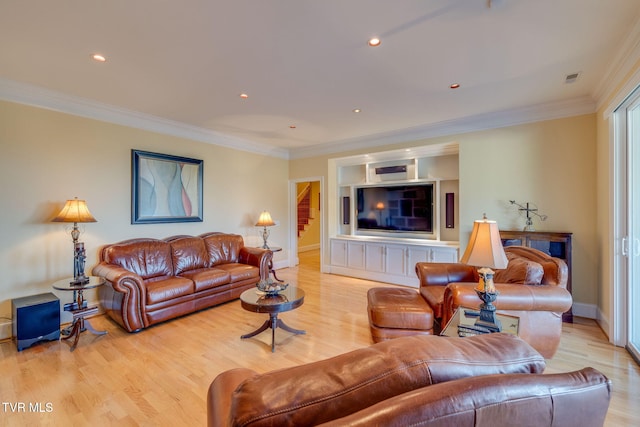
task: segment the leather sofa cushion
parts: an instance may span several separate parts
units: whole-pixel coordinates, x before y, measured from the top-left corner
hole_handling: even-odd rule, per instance
[[[112,245],[105,249],[102,259],[105,263],[117,265],[140,276],[144,279],[173,275],[173,266],[171,254],[171,249],[169,243],[156,239],[149,238],[147,239],[133,239]]]
[[[244,242],[242,236],[233,234],[211,233],[201,236],[203,238],[209,258],[209,267],[227,263],[234,263],[238,262],[239,258],[240,249],[244,246]]]
[[[175,275],[179,275],[186,271],[200,269],[208,266],[209,262],[208,254],[203,239],[196,237],[183,237],[171,241],[170,243],[172,254],[172,258]]]
[[[510,253],[506,253],[509,260],[507,268],[500,270],[496,270],[494,277],[494,283],[518,283],[526,285],[540,285],[542,282],[544,271],[542,265],[534,261],[525,259]]]
[[[225,264],[218,264],[215,268],[226,272],[230,277],[230,282],[238,282],[246,280],[254,279],[259,280],[260,271],[257,267],[245,264],[235,263],[229,263]]]
[[[470,376],[503,373],[541,373],[545,366],[544,358],[521,339],[507,334],[496,333],[466,338],[450,338],[423,335],[398,338],[317,362],[262,374],[248,379],[237,387],[232,397],[229,425],[242,426],[313,425],[347,415],[389,398],[427,385]]]
[[[230,274],[224,270],[217,268],[204,268],[183,272],[180,276],[190,279],[194,282],[195,288],[195,293],[206,289],[214,288],[231,282]]]
[[[186,278],[170,276],[168,277],[163,277],[153,278],[145,281],[147,298],[147,303],[149,305],[173,299],[194,293],[195,286],[192,280]]]

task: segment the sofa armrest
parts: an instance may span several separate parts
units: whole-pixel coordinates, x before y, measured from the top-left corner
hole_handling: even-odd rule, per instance
[[[210,385],[207,396],[208,427],[227,427],[230,419],[233,393],[242,382],[257,375],[255,371],[245,368],[236,368],[224,372],[218,375]]]
[[[113,293],[119,294],[117,298],[112,296],[101,301],[105,309],[115,314],[115,317],[126,330],[130,332],[136,331],[144,327],[142,310],[146,300],[146,289],[142,277],[122,267],[115,265],[106,263],[102,261],[91,270],[93,275],[105,278],[108,283],[104,285],[110,287]]]
[[[239,255],[239,263],[241,263],[258,267],[260,271],[260,280],[264,281],[268,280],[272,261],[273,252],[267,249],[250,247],[243,246],[240,250]]]
[[[500,284],[496,282],[495,286],[498,293],[498,297],[494,304],[498,310],[543,311],[548,311],[561,313],[566,311],[571,307],[572,298],[569,292],[560,286],[548,285]],[[445,307],[455,309],[460,306],[471,307],[478,307],[481,301],[475,291],[476,283],[450,283],[445,291]]]
[[[452,282],[477,282],[479,278],[476,267],[471,266],[459,263],[442,263],[418,262],[415,266],[415,270],[420,282],[420,287],[427,286],[445,286]]]

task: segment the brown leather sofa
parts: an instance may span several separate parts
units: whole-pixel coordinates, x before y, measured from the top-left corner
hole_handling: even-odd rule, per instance
[[[568,274],[567,264],[562,260],[552,257],[536,249],[520,246],[509,246],[504,249],[509,261],[507,269],[497,270],[494,278],[495,286],[499,294],[495,306],[500,313],[519,317],[519,330],[518,335],[526,341],[547,358],[553,357],[559,345],[562,328],[562,313],[568,310],[572,303],[572,296],[566,289]],[[428,303],[441,327],[445,326],[459,306],[477,308],[481,302],[474,289],[479,279],[476,267],[458,263],[421,263],[416,264],[415,269],[420,282],[419,292]]]
[[[163,240],[148,238],[132,239],[109,245],[102,248],[98,265],[93,268],[93,274],[104,278],[108,281],[99,288],[100,302],[108,315],[130,333],[164,321],[238,298],[243,291],[268,278],[272,252],[266,249],[245,247],[241,235],[213,232],[195,236],[174,236]]]
[[[507,334],[497,333],[465,338],[454,338],[423,335],[397,338],[321,361],[260,374],[248,368],[233,369],[219,374],[210,385],[207,402],[209,426],[308,426],[315,425],[338,426],[506,426],[525,425],[548,426],[602,426],[609,405],[611,385],[606,377],[592,368],[561,374],[542,374],[545,367],[544,358],[520,338]]]

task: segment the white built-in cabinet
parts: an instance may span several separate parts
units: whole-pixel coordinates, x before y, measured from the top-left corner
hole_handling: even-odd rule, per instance
[[[333,238],[330,240],[331,262],[331,273],[396,284],[417,287],[418,281],[415,271],[415,263],[420,262],[458,262],[458,248],[456,244],[416,243],[406,243],[388,242],[377,240],[365,241],[361,239]]]
[[[329,239],[330,263],[327,270],[332,273],[396,284],[418,287],[418,280],[415,273],[415,263],[420,262],[457,262],[459,258],[458,249],[458,163],[458,147],[456,143],[448,143],[341,158],[329,159]],[[430,238],[411,236],[403,238],[360,232],[355,227],[356,208],[354,202],[355,191],[359,186],[392,184],[431,182],[435,185],[436,210],[434,219],[435,231]],[[454,195],[454,216],[451,223],[444,221],[445,211],[445,198],[447,194]],[[392,167],[399,172],[380,174],[378,170]]]

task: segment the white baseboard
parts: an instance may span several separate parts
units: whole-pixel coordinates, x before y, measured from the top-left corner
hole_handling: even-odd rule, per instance
[[[276,270],[289,267],[289,263],[288,260],[278,260],[280,261],[275,261],[273,262],[273,266],[274,270]]]
[[[0,340],[3,340],[12,338],[12,321],[6,320],[4,320],[0,322]]]
[[[574,303],[572,307],[573,316],[577,316],[592,319],[598,319],[598,308],[596,305],[592,304]]]
[[[301,247],[298,247],[298,252],[305,252],[309,251],[316,250],[320,249],[320,245],[319,243],[317,244],[309,245]]]

